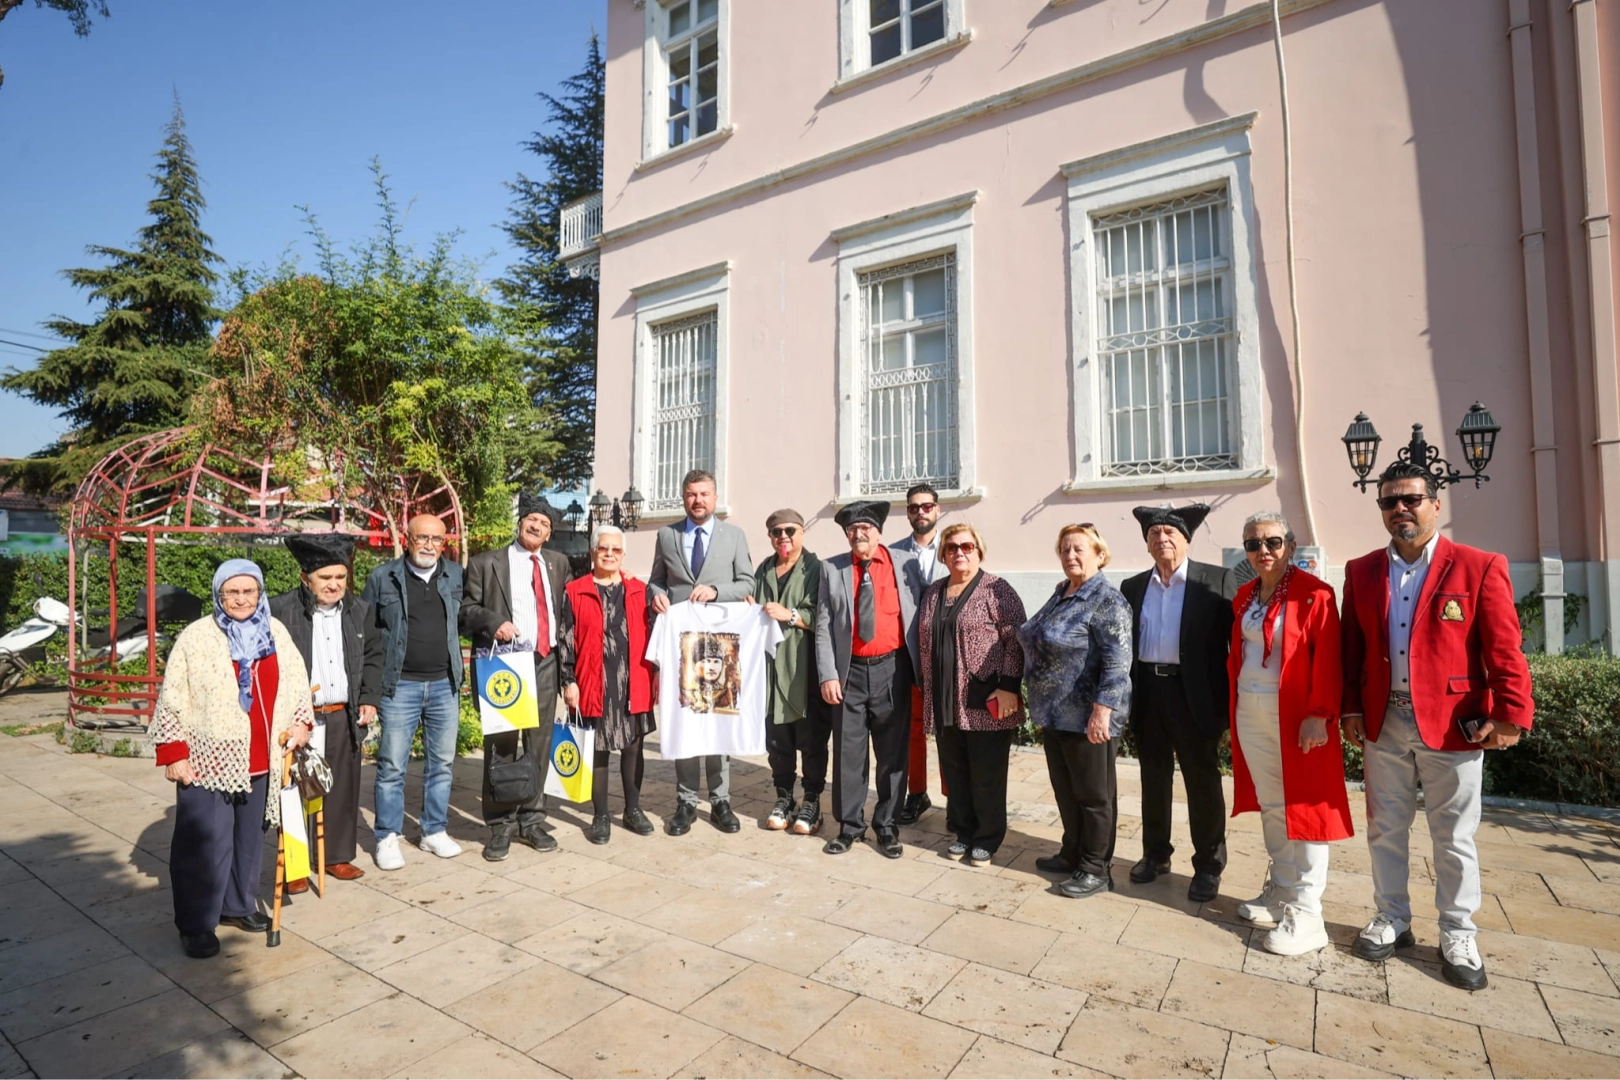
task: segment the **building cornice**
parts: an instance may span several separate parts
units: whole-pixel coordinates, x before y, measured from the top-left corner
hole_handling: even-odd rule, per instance
[[[604,231],[600,242],[605,246],[666,227],[675,222],[761,192],[983,118],[1192,49],[1264,26],[1271,20],[1271,2],[1263,0],[1229,14],[1052,75],[999,92],[955,108],[762,175],[699,198]],[[1281,0],[1282,15],[1287,17],[1326,5],[1333,0]]]
[[[1086,157],[1060,166],[1061,173],[1069,179],[1101,172],[1120,164],[1166,152],[1195,142],[1212,141],[1229,135],[1247,131],[1256,121],[1259,113],[1253,111]]]
[[[630,287],[629,291],[633,297],[638,297],[665,292],[691,284],[721,277],[729,273],[732,265],[728,259],[720,262],[697,268],[650,282]]]
[[[892,213],[858,223],[831,230],[830,237],[833,241],[840,244],[852,239],[885,229],[904,225],[967,208],[975,204],[980,193],[977,189],[965,193]]]

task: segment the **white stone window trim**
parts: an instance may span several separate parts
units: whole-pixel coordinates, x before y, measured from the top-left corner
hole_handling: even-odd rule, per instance
[[[659,355],[655,328],[686,317],[712,311],[716,314],[714,421],[715,425],[714,472],[716,483],[717,514],[728,514],[729,366],[729,277],[732,265],[728,260],[632,287],[630,292],[635,304],[634,326],[633,409],[631,460],[635,487],[646,493],[654,489],[656,447],[652,427]],[[684,513],[673,510],[648,511],[639,518],[644,523],[661,523],[682,520]]]
[[[837,358],[838,427],[838,480],[833,505],[882,496],[861,493],[867,452],[862,443],[862,410],[865,396],[866,355],[864,348],[861,274],[953,251],[956,283],[958,487],[940,492],[941,500],[975,499],[985,494],[976,484],[973,301],[972,211],[980,193],[976,190],[833,230],[830,236],[839,249],[835,262],[838,293]]]
[[[641,160],[637,168],[648,166],[667,156],[680,156],[692,151],[697,142],[708,147],[732,134],[729,110],[730,26],[731,0],[718,0],[717,26],[718,67],[717,71],[716,130],[689,138],[685,143],[672,147],[668,145],[668,101],[669,67],[666,49],[668,14],[663,0],[651,0],[642,4],[644,29],[643,58],[643,130]]]
[[[966,25],[964,0],[945,0],[945,31],[942,39],[901,54],[875,66],[870,61],[870,0],[838,0],[839,44],[839,71],[832,90],[837,92],[899,68],[906,67],[967,43],[973,37]]]
[[[1252,485],[1274,478],[1275,471],[1266,460],[1263,433],[1264,378],[1261,366],[1257,274],[1252,247],[1255,223],[1249,134],[1258,114],[1250,112],[1061,165],[1067,183],[1067,222],[1069,231],[1073,457],[1066,493],[1157,490]],[[1228,192],[1235,346],[1234,397],[1238,419],[1236,468],[1219,470],[1111,477],[1103,475],[1105,441],[1102,379],[1095,353],[1098,340],[1092,218],[1219,185]]]

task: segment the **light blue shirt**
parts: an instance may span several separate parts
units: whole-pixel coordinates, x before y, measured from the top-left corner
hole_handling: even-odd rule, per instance
[[[705,561],[712,552],[714,518],[712,517],[700,525],[688,519],[684,522],[682,541],[683,556],[690,571],[692,565],[692,557],[696,535],[701,531],[704,535]],[[694,573],[694,579],[698,576]]]
[[[1391,690],[1410,694],[1410,644],[1415,612],[1439,537],[1438,531],[1425,546],[1417,560],[1409,564],[1402,560],[1392,542],[1388,551],[1390,580],[1390,597],[1388,631],[1391,671]]]

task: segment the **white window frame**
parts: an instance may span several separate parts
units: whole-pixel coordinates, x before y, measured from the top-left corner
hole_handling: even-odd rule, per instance
[[[673,155],[677,156],[723,139],[731,133],[729,106],[730,16],[731,0],[718,0],[716,30],[719,55],[717,73],[716,128],[712,132],[692,136],[679,145],[669,146],[668,115],[671,37],[668,31],[669,11],[665,0],[646,0],[644,6],[643,82],[644,86],[642,162]],[[689,30],[678,36],[686,44],[695,31]],[[696,11],[696,0],[692,0],[694,16]],[[696,71],[694,67],[694,100]]]
[[[657,445],[654,427],[659,363],[658,328],[708,311],[715,314],[714,474],[716,479],[717,513],[729,513],[727,490],[729,429],[729,262],[721,262],[631,288],[635,305],[632,455],[634,483],[649,499],[641,520],[649,522],[679,520],[685,511],[677,507],[656,508],[651,501],[655,486]]]
[[[919,47],[903,50],[898,56],[874,65],[871,58],[870,0],[839,0],[840,59],[839,84],[867,72],[884,72],[964,43],[971,38],[965,22],[965,0],[943,0],[945,24],[943,38]],[[908,11],[912,2],[924,3],[928,0],[901,0],[903,11]],[[907,35],[910,30],[903,28],[902,34]]]
[[[837,503],[880,496],[864,494],[868,448],[863,437],[867,363],[865,328],[863,274],[951,252],[955,260],[957,487],[939,492],[942,499],[976,499],[985,493],[976,486],[973,302],[972,211],[980,193],[974,191],[842,228],[831,233],[839,249],[836,263],[839,303],[837,341],[839,429]],[[891,494],[897,499],[903,497],[903,490]]]
[[[1255,216],[1250,170],[1250,130],[1257,116],[1252,112],[1066,164],[1070,284],[1072,418],[1074,454],[1068,492],[1185,488],[1247,484],[1276,475],[1265,459],[1257,274],[1252,250]],[[1230,233],[1230,298],[1233,323],[1231,405],[1235,413],[1235,468],[1122,476],[1105,476],[1107,441],[1106,399],[1097,351],[1100,328],[1092,218],[1216,187],[1226,187]]]

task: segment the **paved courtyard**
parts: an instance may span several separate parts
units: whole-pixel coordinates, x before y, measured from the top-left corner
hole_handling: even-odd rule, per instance
[[[974,870],[944,859],[941,810],[904,833],[908,857],[892,863],[865,846],[837,859],[820,853],[822,838],[791,837],[758,827],[773,795],[762,761],[733,765],[741,834],[726,837],[701,820],[687,837],[636,837],[619,828],[605,848],[585,841],[588,813],[565,806],[553,814],[561,850],[544,856],[520,846],[500,865],[481,860],[476,760],[458,764],[450,831],[468,850],[449,862],[408,847],[406,869],[345,883],[299,897],[284,910],[283,945],[267,951],[263,937],[222,929],[223,954],[209,962],[185,959],[173,927],[167,866],[174,796],[150,761],[70,754],[47,734],[0,739],[0,1076],[954,1076],[1620,1076],[1620,853],[1616,830],[1592,821],[1488,810],[1480,841],[1487,896],[1479,919],[1492,985],[1472,997],[1441,982],[1422,829],[1412,867],[1420,948],[1380,966],[1352,959],[1346,944],[1371,913],[1367,854],[1360,838],[1335,846],[1327,912],[1336,946],[1311,958],[1274,958],[1232,912],[1256,888],[1267,866],[1256,815],[1234,821],[1222,897],[1203,906],[1187,903],[1184,858],[1170,881],[1131,887],[1124,871],[1139,856],[1136,770],[1123,766],[1116,894],[1078,902],[1061,897],[1032,864],[1059,836],[1042,756],[1015,752],[1009,796],[1015,822],[995,865]],[[645,808],[658,820],[673,804],[672,766],[649,760]],[[0,702],[0,725],[60,709],[58,695],[19,694]]]

